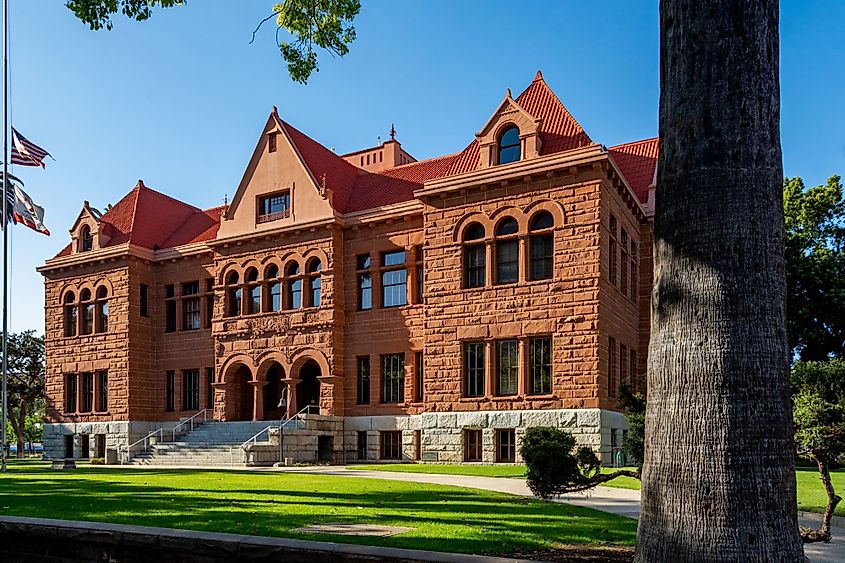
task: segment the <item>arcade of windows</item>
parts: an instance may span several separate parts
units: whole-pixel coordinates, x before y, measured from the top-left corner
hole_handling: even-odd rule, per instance
[[[108,289],[104,286],[99,286],[93,295],[90,289],[82,289],[77,297],[73,291],[66,292],[63,298],[63,314],[64,336],[71,337],[79,335],[90,335],[94,333],[104,333],[108,331],[109,306],[108,301]]]
[[[488,237],[484,226],[477,222],[470,223],[462,232],[463,288],[474,288],[485,287],[490,283],[497,285],[516,283],[520,280],[520,268],[521,254],[525,252],[527,261],[525,271],[526,281],[536,281],[552,279],[554,271],[554,219],[549,211],[540,211],[531,216],[527,235],[520,234],[517,220],[509,216],[500,219],[495,226],[492,237]],[[488,275],[488,262],[492,262],[492,275]]]
[[[306,262],[304,273],[298,262],[292,261],[287,263],[282,273],[274,263],[266,267],[262,278],[255,267],[247,269],[242,281],[236,271],[229,272],[225,277],[226,305],[226,316],[230,317],[321,306],[322,298],[321,261],[315,257]]]
[[[552,337],[532,337],[527,339],[504,339],[492,341],[467,341],[463,343],[463,396],[468,398],[497,397],[515,397],[522,394],[520,387],[521,366],[525,366],[524,381],[524,393],[528,396],[552,394]]]
[[[107,413],[109,409],[108,378],[108,371],[99,371],[68,374],[64,374],[64,414],[76,414]]]
[[[635,301],[638,297],[638,264],[639,260],[638,245],[634,240],[630,240],[627,231],[623,228],[619,228],[616,217],[612,213],[609,217],[608,262],[609,282],[624,295]]]

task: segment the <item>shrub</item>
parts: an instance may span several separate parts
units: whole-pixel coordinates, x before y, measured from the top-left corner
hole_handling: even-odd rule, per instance
[[[548,499],[560,494],[590,488],[592,479],[596,477],[600,470],[600,461],[592,450],[586,447],[576,448],[575,438],[565,431],[551,427],[532,427],[527,430],[520,450],[527,467],[527,484],[531,491],[540,498]]]

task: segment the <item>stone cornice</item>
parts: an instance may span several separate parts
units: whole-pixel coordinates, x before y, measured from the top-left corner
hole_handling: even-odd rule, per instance
[[[388,206],[345,214],[344,217],[344,226],[353,226],[373,222],[383,221],[387,219],[392,219],[401,218],[410,215],[422,214],[424,207],[420,200],[416,199]]]

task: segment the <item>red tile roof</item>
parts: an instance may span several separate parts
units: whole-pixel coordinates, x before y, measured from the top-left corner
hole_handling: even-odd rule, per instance
[[[334,207],[340,214],[371,209],[412,200],[414,191],[420,189],[426,181],[474,170],[479,163],[478,143],[474,140],[461,152],[375,172],[367,172],[353,165],[286,122],[278,120],[317,183],[332,190]],[[111,237],[106,247],[128,242],[149,249],[170,248],[196,242],[213,240],[216,236],[223,207],[202,210],[148,188],[140,180],[135,188],[100,218]],[[533,81],[515,100],[526,111],[540,121],[541,155],[548,155],[590,145],[592,140],[547,85],[539,71]],[[647,201],[648,187],[653,180],[657,154],[657,138],[614,146],[608,151],[642,202]],[[72,252],[69,244],[57,256],[66,256]]]
[[[609,153],[641,202],[646,203],[648,199],[648,189],[654,180],[655,169],[657,165],[658,149],[658,138],[654,138],[618,145],[608,149]]]

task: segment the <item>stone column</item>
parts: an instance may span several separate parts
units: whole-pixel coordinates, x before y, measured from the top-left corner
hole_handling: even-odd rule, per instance
[[[525,398],[528,392],[528,378],[529,374],[528,365],[528,349],[527,342],[524,338],[518,339],[518,396]]]
[[[488,241],[485,246],[486,251],[485,276],[485,285],[489,287],[493,285],[495,281],[494,268],[495,270],[495,245]]]
[[[528,239],[527,235],[521,235],[519,238],[518,279],[520,283],[528,280],[528,265],[529,261],[528,250]]]
[[[267,381],[260,381],[252,380],[248,382],[253,385],[254,389],[253,408],[253,421],[259,421],[264,419],[264,387],[267,383]]]
[[[99,407],[98,402],[100,387],[100,383],[97,370],[92,373],[93,400],[92,403],[92,412],[96,412],[100,411]]]
[[[76,379],[76,412],[78,413],[82,412],[83,390],[82,386],[82,382],[83,378],[81,374],[77,373],[72,376]]]
[[[485,397],[491,397],[497,394],[496,384],[495,369],[496,364],[495,359],[495,342],[491,341],[485,341]]]

